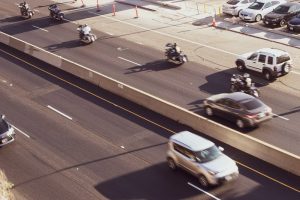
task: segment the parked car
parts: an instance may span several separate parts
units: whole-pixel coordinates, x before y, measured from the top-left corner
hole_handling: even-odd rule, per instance
[[[286,25],[289,20],[298,14],[300,14],[300,3],[293,2],[290,2],[280,5],[277,7],[271,12],[266,15],[265,16],[263,19],[264,24],[269,25],[273,25],[278,26],[278,25],[282,27]]]
[[[240,92],[236,92],[232,93],[225,93],[214,95],[204,100],[204,105],[205,113],[209,116],[215,115],[234,122],[237,126],[237,127],[241,129],[247,127],[254,127],[261,123],[271,119],[273,114],[272,113],[272,109],[260,100],[250,95]]]
[[[264,16],[270,12],[276,7],[282,4],[286,3],[286,1],[284,0],[258,0],[252,4],[247,8],[241,11],[239,16],[241,20],[248,21],[254,21],[258,22],[261,21],[264,17]]]
[[[283,75],[287,74],[291,71],[292,65],[292,61],[291,57],[288,52],[279,49],[271,48],[264,48],[258,50],[254,52],[250,52],[243,54],[239,56],[238,57],[236,61],[237,70],[241,71],[250,70],[258,72],[263,74],[264,78],[267,80],[272,80],[277,77]]]
[[[188,131],[183,131],[178,133],[171,136],[168,143],[167,157],[167,161],[170,168],[174,170],[179,167],[198,177],[200,184],[204,187],[211,185],[215,185],[234,180],[238,177],[239,173],[238,168],[235,161],[230,158],[221,152],[225,149],[221,147],[218,148],[214,143],[204,138],[192,133]]]
[[[225,14],[227,14],[235,16],[239,16],[239,13],[244,9],[251,5],[256,0],[230,0],[223,4],[222,7],[222,12]]]
[[[0,147],[1,147],[14,141],[15,137],[15,133],[14,129],[5,119],[5,115],[0,115]]]
[[[288,20],[287,26],[288,30],[298,32],[300,32],[300,14],[298,14],[298,15],[294,17],[289,21]]]

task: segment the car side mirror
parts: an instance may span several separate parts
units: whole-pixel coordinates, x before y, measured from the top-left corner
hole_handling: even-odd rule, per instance
[[[218,149],[223,152],[224,150],[224,148],[220,146],[219,145]]]

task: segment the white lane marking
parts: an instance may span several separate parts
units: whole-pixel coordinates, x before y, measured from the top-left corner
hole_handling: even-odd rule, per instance
[[[26,136],[28,138],[30,138],[30,136],[16,127],[14,125],[10,124],[11,126],[19,132]]]
[[[70,120],[72,120],[72,117],[71,117],[56,109],[49,105],[47,105],[48,108],[56,112]]]
[[[127,59],[120,57],[118,57],[118,58],[126,61],[134,64],[139,66],[143,66],[140,64]]]
[[[300,75],[300,72],[292,71],[290,72],[298,75]]]
[[[197,45],[205,47],[222,52],[226,53],[231,55],[238,56],[238,54],[232,53],[228,51],[214,47],[207,45],[196,42],[186,39],[182,38],[166,33],[161,32],[156,30],[154,30],[137,25],[129,23],[129,22],[122,21],[114,18],[102,15],[94,12],[88,11],[89,13],[103,17],[109,19],[122,23],[136,27],[140,28],[141,29],[156,33],[180,40],[191,43]]]
[[[113,34],[108,32],[104,32],[109,35],[115,35]]]
[[[142,45],[144,44],[140,42],[136,42],[137,44]]]
[[[195,188],[196,189],[197,189],[211,197],[217,200],[221,200],[222,199],[218,198],[215,196],[207,192],[196,186],[189,182],[188,181],[188,185],[189,185]]]
[[[50,32],[48,30],[38,27],[34,25],[32,25],[33,27],[41,30],[46,32]]]
[[[281,118],[288,121],[289,119],[281,116],[273,113],[274,116]]]

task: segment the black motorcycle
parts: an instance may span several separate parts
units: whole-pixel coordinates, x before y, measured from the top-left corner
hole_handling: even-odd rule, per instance
[[[257,98],[260,97],[260,92],[258,88],[256,87],[254,83],[253,84],[252,82],[250,87],[246,85],[247,84],[243,81],[243,77],[241,75],[233,74],[233,76],[231,78],[231,83],[230,88],[231,92],[243,92],[247,94],[251,95]]]
[[[175,45],[171,43],[167,43],[165,47],[165,55],[168,61],[180,65],[187,62],[188,60],[187,56],[181,51],[179,51],[179,52],[175,50],[174,46]]]
[[[51,18],[56,20],[58,21],[62,21],[64,18],[64,13],[61,12],[57,7],[56,11],[53,5],[52,5],[48,7],[48,9],[50,12],[50,16]]]
[[[30,9],[29,10],[29,6],[27,9],[23,3],[21,3],[17,6],[20,8],[20,13],[22,17],[26,19],[30,19],[34,14],[34,11]]]

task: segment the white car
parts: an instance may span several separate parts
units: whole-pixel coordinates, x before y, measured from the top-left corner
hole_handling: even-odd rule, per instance
[[[183,131],[178,133],[171,136],[168,144],[167,159],[168,164],[171,169],[174,170],[179,167],[198,177],[200,184],[204,187],[211,185],[215,185],[227,182],[232,181],[238,178],[239,172],[236,162],[221,152],[224,150],[222,147],[218,147],[212,142],[202,137],[192,133],[188,131]]]
[[[256,1],[257,0],[230,0],[228,1],[222,5],[222,12],[225,14],[227,14],[235,16],[239,16],[239,14],[242,10],[246,8]]]
[[[288,52],[279,49],[271,48],[264,48],[256,51],[243,54],[239,56],[238,57],[235,63],[236,63],[237,69],[240,71],[250,70],[258,72],[263,74],[264,78],[267,80],[272,80],[279,76],[287,74],[291,71],[292,65],[292,61],[291,57]]]
[[[284,0],[258,0],[252,4],[247,8],[241,11],[239,15],[239,18],[244,21],[254,21],[258,22],[262,20],[266,14],[267,14],[273,11],[273,9],[282,4],[283,4],[287,2]]]
[[[0,115],[0,147],[1,147],[14,141],[15,139],[15,133],[14,129],[5,119],[5,115]]]

